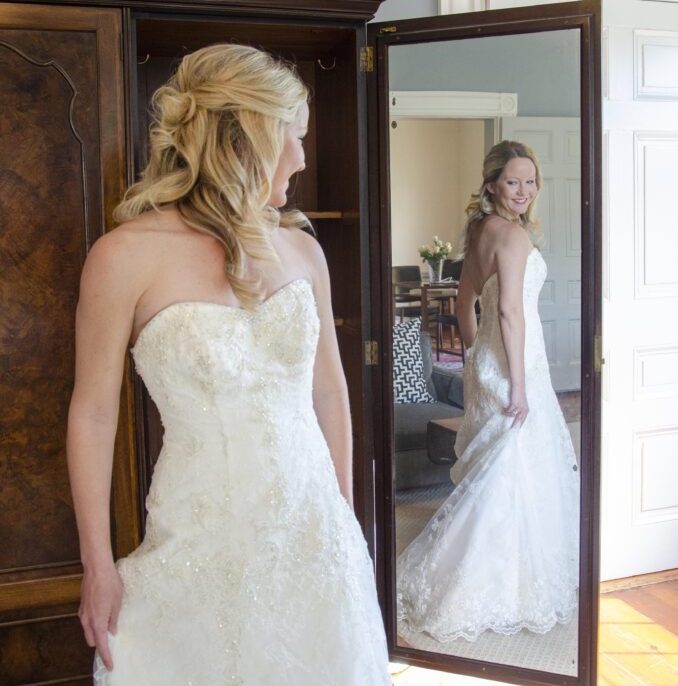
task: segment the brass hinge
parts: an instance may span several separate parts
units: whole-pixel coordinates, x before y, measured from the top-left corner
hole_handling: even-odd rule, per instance
[[[360,48],[360,72],[374,72],[374,52],[373,47],[369,46]]]
[[[374,340],[365,341],[365,366],[374,366],[378,364],[378,342]]]
[[[594,369],[595,373],[601,373],[603,365],[605,361],[602,355],[602,338],[599,334],[594,336]]]
[[[387,33],[396,33],[397,31],[397,26],[387,26],[389,27],[384,27],[380,29],[380,33],[382,34]]]

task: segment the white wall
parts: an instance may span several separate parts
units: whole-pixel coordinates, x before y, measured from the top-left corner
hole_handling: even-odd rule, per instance
[[[373,21],[378,22],[428,16],[436,16],[438,13],[438,0],[387,0],[380,5]]]
[[[396,265],[422,264],[417,249],[422,243],[430,243],[435,234],[445,241],[456,242],[464,220],[464,210],[472,192],[476,191],[481,181],[482,160],[484,155],[484,124],[482,120],[424,119],[402,119],[397,122],[397,128],[390,128],[392,263]]]
[[[518,97],[518,115],[523,116],[578,116],[580,111],[579,92],[579,32],[575,30],[561,30],[511,36],[495,36],[392,46],[389,50],[389,89],[401,91],[432,90],[502,92],[516,93]]]

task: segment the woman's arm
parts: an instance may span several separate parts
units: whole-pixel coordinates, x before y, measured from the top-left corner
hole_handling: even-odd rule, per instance
[[[340,358],[331,303],[330,280],[326,260],[318,241],[304,234],[305,251],[312,266],[314,291],[320,322],[320,332],[313,373],[313,402],[319,424],[327,442],[334,465],[341,493],[353,508],[352,445],[352,434],[347,385]]]
[[[532,246],[525,231],[517,225],[506,222],[501,232],[501,237],[497,243],[495,256],[497,268],[498,288],[498,313],[501,333],[508,364],[511,387],[510,405],[504,411],[505,415],[514,417],[513,426],[521,426],[525,420],[529,411],[525,387],[525,361],[524,357],[525,327],[523,304],[524,279],[527,257]]]
[[[114,566],[110,535],[109,509],[113,452],[126,350],[132,326],[136,301],[136,278],[130,267],[133,262],[124,233],[115,232],[102,238],[93,246],[83,268],[76,317],[76,342],[75,383],[68,416],[67,445],[68,466],[84,571],[81,593],[80,617],[88,645],[95,646],[109,671],[113,667],[107,641],[107,630],[115,633],[122,592],[121,582]]]
[[[455,311],[459,323],[459,327],[462,340],[467,349],[473,346],[477,332],[477,322],[475,310],[475,305],[478,297],[476,293],[470,278],[464,271],[464,264],[462,266],[457,296],[455,303]]]

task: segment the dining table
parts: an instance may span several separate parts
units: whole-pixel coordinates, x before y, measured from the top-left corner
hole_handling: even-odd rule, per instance
[[[430,300],[446,298],[456,299],[458,288],[458,281],[450,280],[438,282],[416,281],[397,281],[393,283],[393,287],[394,299],[396,293],[399,295],[416,295],[420,297],[421,317],[422,322],[421,327],[421,331],[428,331],[429,325],[429,310],[428,306]]]

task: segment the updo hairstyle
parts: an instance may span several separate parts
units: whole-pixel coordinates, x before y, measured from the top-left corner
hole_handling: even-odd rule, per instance
[[[155,92],[152,101],[153,122],[149,132],[149,162],[139,181],[130,187],[113,215],[118,222],[127,221],[147,211],[173,204],[185,222],[194,229],[213,236],[225,247],[225,269],[234,293],[243,306],[252,308],[260,299],[260,280],[247,273],[247,258],[278,261],[269,238],[275,228],[308,226],[308,220],[298,211],[281,212],[267,204],[272,192],[272,182],[284,144],[285,127],[293,123],[308,97],[308,90],[292,67],[255,48],[238,45],[218,44],[201,49],[185,56],[172,78]]]

